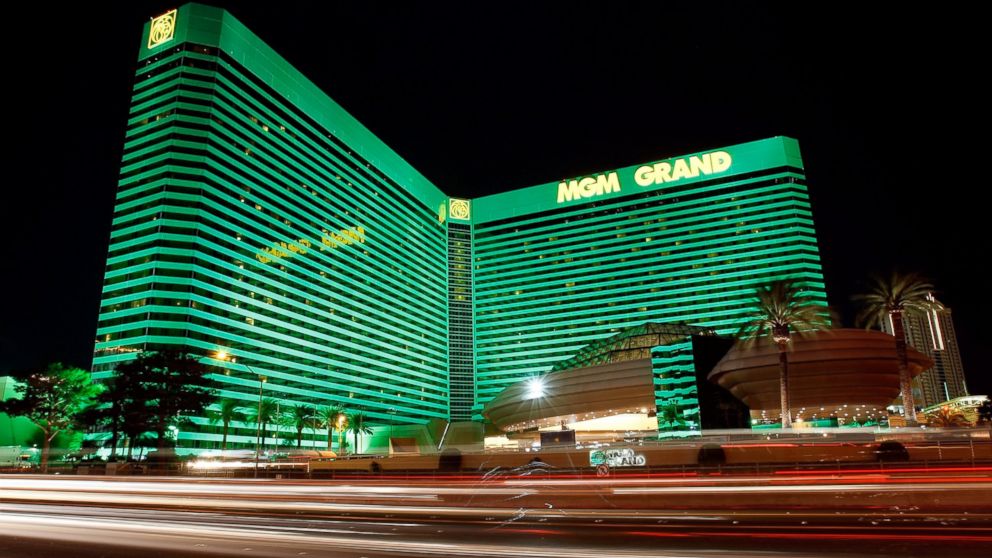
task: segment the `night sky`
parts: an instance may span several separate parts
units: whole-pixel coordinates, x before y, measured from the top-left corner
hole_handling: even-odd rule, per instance
[[[987,250],[980,191],[987,185],[988,140],[968,140],[989,127],[988,93],[980,84],[988,72],[986,30],[965,12],[910,11],[859,4],[797,8],[805,4],[712,3],[584,4],[580,8],[541,2],[460,3],[455,7],[367,2],[309,4],[284,2],[214,2],[231,12],[448,195],[473,197],[777,135],[797,137],[803,151],[829,299],[849,326],[854,314],[849,299],[871,272],[895,268],[922,272],[936,283],[939,298],[953,310],[971,393],[992,392],[979,351],[984,301],[978,267]],[[162,2],[92,2],[57,11],[41,3],[24,3],[6,14],[3,43],[5,84],[3,196],[0,208],[4,258],[0,259],[0,372],[59,360],[87,367],[90,363],[115,190],[141,27],[148,18],[177,6]]]

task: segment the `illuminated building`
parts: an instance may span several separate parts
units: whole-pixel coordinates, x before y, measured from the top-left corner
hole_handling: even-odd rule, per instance
[[[221,395],[241,399],[249,409],[258,398],[258,373],[267,377],[264,396],[311,405],[340,404],[367,414],[371,421],[423,421],[448,418],[448,328],[447,233],[437,216],[447,197],[230,15],[212,7],[190,4],[146,24],[139,56],[112,229],[93,368],[98,378],[135,350],[178,345],[209,358],[224,350],[233,360],[209,362],[226,368]],[[204,419],[195,419],[201,428],[181,432],[181,445],[210,448],[220,439]],[[236,425],[232,443],[254,445],[255,425]]]
[[[190,3],[146,24],[139,56],[99,318],[94,371],[99,378],[139,350],[178,345],[224,369],[222,395],[243,400],[247,409],[258,399],[259,375],[268,377],[263,393],[286,404],[338,405],[365,413],[375,425],[478,419],[483,406],[507,385],[548,371],[589,344],[645,322],[693,325],[724,334],[734,332],[744,319],[754,287],[773,278],[793,277],[825,305],[824,288],[798,142],[780,137],[671,158],[474,199],[449,198],[225,11]],[[219,429],[196,417],[196,427],[180,432],[181,447],[212,448],[220,441]],[[254,424],[236,424],[230,442],[247,447],[253,443]],[[326,446],[326,435],[305,433],[308,443]]]
[[[826,301],[807,191],[797,141],[779,137],[506,192],[473,200],[477,405],[483,405],[502,390],[524,377],[541,374],[594,341],[647,321],[702,326],[723,334],[736,333],[750,310],[755,286],[786,276],[796,278],[815,300]]]
[[[934,364],[914,380],[914,390],[917,395],[916,401],[918,406],[925,407],[936,406],[943,402],[970,395],[967,390],[963,368],[950,308],[946,308],[930,295],[931,300],[937,305],[932,311],[918,314],[905,312],[903,319],[906,342],[931,359]],[[892,326],[888,320],[883,320],[882,330],[892,336]]]

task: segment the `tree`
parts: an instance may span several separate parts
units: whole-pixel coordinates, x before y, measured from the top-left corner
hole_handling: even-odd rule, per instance
[[[863,307],[857,318],[858,322],[868,327],[882,324],[886,318],[890,319],[894,336],[904,414],[908,425],[916,424],[917,419],[908,362],[903,316],[927,312],[936,306],[932,296],[933,285],[919,274],[913,273],[904,274],[893,272],[886,277],[876,276],[871,277],[868,292],[854,297]]]
[[[347,428],[353,433],[354,439],[354,451],[357,453],[360,446],[358,441],[360,435],[372,434],[374,431],[368,424],[368,417],[364,414],[360,412],[354,412],[349,415]]]
[[[674,405],[667,405],[661,408],[662,419],[674,428],[674,427],[686,424],[682,413],[678,407]]]
[[[778,348],[780,376],[780,399],[782,419],[782,428],[791,428],[792,424],[789,391],[788,349],[792,333],[802,336],[810,332],[824,329],[830,326],[830,309],[801,290],[803,288],[791,279],[780,279],[755,288],[754,308],[737,335],[748,343],[753,343],[768,335]]]
[[[321,407],[317,413],[317,419],[327,430],[327,446],[328,450],[332,450],[333,432],[338,426],[338,422],[342,420],[345,416],[342,408],[335,405]],[[339,451],[341,451],[340,442],[339,444]]]
[[[936,427],[957,427],[970,426],[971,423],[960,410],[954,409],[945,405],[935,412],[928,415],[927,420],[929,426]]]
[[[23,416],[40,428],[43,435],[42,451],[40,460],[41,472],[47,472],[48,461],[52,440],[60,433],[77,425],[78,417],[85,409],[93,404],[102,387],[92,382],[90,373],[82,369],[64,366],[60,363],[55,363],[48,366],[45,371],[31,373],[21,378],[22,382],[14,388],[21,398],[0,402],[0,410],[12,416]]]
[[[287,424],[295,429],[297,434],[296,439],[296,444],[297,448],[301,448],[302,442],[303,430],[311,423],[314,417],[314,410],[309,406],[302,404],[297,404],[291,408],[287,416]]]
[[[245,421],[245,413],[239,408],[240,402],[237,400],[224,398],[219,401],[218,408],[212,411],[208,414],[208,419],[211,424],[221,423],[223,428],[222,447],[222,451],[226,451],[226,446],[230,423],[234,421]]]
[[[260,430],[261,439],[263,446],[267,435],[267,426],[278,419],[279,408],[279,404],[277,400],[273,398],[263,398],[257,408],[253,408],[250,412],[249,417],[249,421],[257,424]]]
[[[128,377],[140,385],[141,397],[147,408],[147,430],[156,433],[159,451],[167,447],[168,443],[166,436],[169,426],[183,426],[191,423],[188,416],[204,416],[207,407],[215,400],[214,382],[206,377],[212,370],[200,361],[199,357],[176,350],[168,349],[163,351],[139,354],[135,359],[119,365],[116,370],[117,377]]]
[[[96,399],[96,404],[87,409],[80,417],[82,423],[92,428],[107,429],[111,432],[111,446],[110,459],[115,460],[121,435],[129,442],[126,459],[130,460],[133,449],[139,438],[147,431],[148,417],[147,398],[139,376],[116,374],[112,377],[102,380],[103,390]]]

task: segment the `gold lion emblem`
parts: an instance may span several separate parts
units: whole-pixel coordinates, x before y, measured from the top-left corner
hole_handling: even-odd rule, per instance
[[[174,9],[152,20],[150,27],[148,43],[148,48],[150,49],[169,41],[174,37],[177,10]]]
[[[449,214],[452,219],[465,220],[469,220],[470,216],[470,209],[469,200],[451,198],[449,201]]]

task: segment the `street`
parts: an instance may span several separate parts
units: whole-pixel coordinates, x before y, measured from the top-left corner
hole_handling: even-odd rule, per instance
[[[154,551],[157,558],[172,556],[705,556],[722,555],[745,556],[938,556],[987,556],[992,545],[992,467],[960,467],[940,469],[866,470],[758,475],[619,476],[607,479],[571,478],[430,479],[364,478],[331,481],[217,480],[170,478],[61,477],[18,475],[0,476],[0,556],[133,556],[138,552]]]

